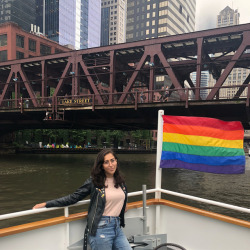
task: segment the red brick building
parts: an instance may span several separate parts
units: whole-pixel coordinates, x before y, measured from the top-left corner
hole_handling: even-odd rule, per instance
[[[21,27],[16,24],[12,22],[8,22],[0,25],[0,62],[9,60],[20,59],[31,57],[40,56],[58,53],[62,52],[71,51],[70,49],[44,37],[44,36],[31,33],[24,31]]]

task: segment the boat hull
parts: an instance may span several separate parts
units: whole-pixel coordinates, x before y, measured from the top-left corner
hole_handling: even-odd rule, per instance
[[[178,244],[189,250],[233,250],[237,249],[244,250],[249,250],[250,242],[250,222],[244,221],[210,212],[185,205],[161,199],[152,199],[147,201],[147,210],[146,208],[148,234],[167,234],[167,242]],[[12,249],[19,250],[65,250],[82,240],[86,223],[86,213],[80,213],[64,217],[64,216],[41,221],[13,227],[0,230],[0,242],[1,250],[8,250]],[[126,214],[126,226],[124,231],[128,238],[136,234],[143,234],[143,229],[142,202],[128,203],[128,210]],[[157,226],[156,217],[157,212],[160,216],[160,222]],[[80,247],[75,249],[81,249]]]

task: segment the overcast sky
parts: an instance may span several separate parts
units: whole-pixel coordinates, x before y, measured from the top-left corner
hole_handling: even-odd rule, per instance
[[[196,30],[203,30],[207,29],[216,28],[216,22],[217,16],[221,10],[222,10],[227,6],[228,6],[233,9],[237,9],[240,14],[240,24],[249,23],[250,23],[250,0],[196,0]]]

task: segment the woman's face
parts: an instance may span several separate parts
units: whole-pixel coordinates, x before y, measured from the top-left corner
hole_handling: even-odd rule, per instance
[[[112,153],[108,153],[108,154],[104,156],[104,158],[103,167],[107,178],[108,177],[113,177],[114,174],[117,168],[117,161]]]

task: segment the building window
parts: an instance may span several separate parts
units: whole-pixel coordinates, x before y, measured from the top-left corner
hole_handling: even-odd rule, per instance
[[[161,18],[163,19],[159,19],[159,24],[163,24],[167,23],[167,18]]]
[[[51,54],[51,47],[49,47],[45,45],[41,44],[40,47],[40,54],[43,55],[47,55]]]
[[[134,26],[127,26],[127,31],[132,31],[134,28]]]
[[[35,52],[36,52],[36,41],[31,39],[29,39],[29,50]]]
[[[59,49],[56,48],[55,51],[56,55],[58,53],[62,53],[63,51]]]
[[[159,16],[167,15],[167,9],[165,9],[160,11],[159,12]]]
[[[160,9],[162,7],[166,7],[167,5],[167,1],[163,1],[165,2],[161,2],[159,5]]]
[[[2,50],[4,51],[0,51],[0,60],[1,62],[6,61],[7,61],[7,50]]]
[[[0,46],[6,46],[7,44],[7,34],[2,34],[4,35],[0,35]]]
[[[24,53],[20,52],[21,51],[16,51],[16,59],[23,59],[24,57]]]
[[[24,37],[19,35],[16,35],[16,46],[22,48],[24,48]]]
[[[182,14],[182,6],[180,4],[179,12]]]
[[[158,29],[158,33],[166,32],[167,31],[167,27],[159,27]]]
[[[133,38],[133,34],[127,34],[127,39],[132,39]]]
[[[131,23],[134,22],[134,18],[128,18],[127,21],[127,23]]]
[[[134,14],[134,10],[133,9],[129,11],[127,13],[128,17],[129,16]]]
[[[129,2],[127,5],[127,7],[133,7],[134,6],[134,2]]]

